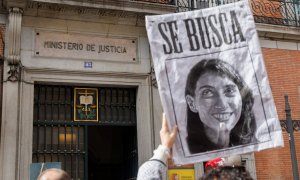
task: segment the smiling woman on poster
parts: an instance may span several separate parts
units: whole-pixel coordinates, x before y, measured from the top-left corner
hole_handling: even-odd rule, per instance
[[[254,135],[256,124],[254,115],[252,111],[253,101],[252,93],[239,74],[227,63],[218,59],[206,59],[197,63],[191,70],[188,75],[185,92],[187,107],[187,141],[190,153],[192,154],[221,149],[229,147],[251,143],[255,140]]]

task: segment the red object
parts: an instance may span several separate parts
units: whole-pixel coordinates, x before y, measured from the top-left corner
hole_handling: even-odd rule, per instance
[[[224,159],[222,158],[218,158],[211,160],[206,163],[205,165],[205,169],[208,167],[215,168],[219,166],[222,166],[224,163]]]

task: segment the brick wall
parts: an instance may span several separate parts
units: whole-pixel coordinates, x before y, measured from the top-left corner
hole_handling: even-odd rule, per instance
[[[286,92],[289,96],[289,101],[292,111],[292,115],[293,119],[300,119],[300,95],[298,89],[300,86],[300,51],[276,49],[263,48],[263,53],[267,70],[268,75],[273,95],[278,113],[280,119],[285,119],[285,112],[284,95]]]
[[[291,107],[292,113],[292,118],[296,120],[300,120],[300,96],[299,92],[300,82],[300,51],[286,50],[278,49],[262,48],[270,84],[271,86],[274,99],[279,117],[281,120],[285,119],[285,113],[284,94],[289,94],[289,102]],[[283,134],[285,146],[284,148],[280,148],[261,151],[262,152],[255,153],[256,164],[257,178],[259,180],[289,180],[293,179],[292,173],[292,169],[290,153],[289,147],[288,136],[286,131],[284,131]],[[300,167],[300,131],[296,131],[294,134],[295,138],[297,155],[298,163],[298,167]]]

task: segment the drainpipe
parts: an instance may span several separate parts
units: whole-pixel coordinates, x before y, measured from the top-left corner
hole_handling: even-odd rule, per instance
[[[298,170],[297,159],[296,155],[295,144],[293,132],[293,127],[291,115],[291,111],[288,100],[288,95],[286,95],[284,96],[285,100],[285,105],[286,119],[287,129],[289,137],[290,149],[292,163],[293,175],[293,179],[295,180],[299,180],[299,175]]]

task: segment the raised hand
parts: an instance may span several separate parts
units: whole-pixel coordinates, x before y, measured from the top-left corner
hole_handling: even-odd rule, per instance
[[[177,128],[176,124],[173,128],[171,133],[170,133],[167,122],[165,115],[165,113],[163,113],[162,122],[162,127],[160,131],[161,144],[169,148],[170,149],[171,149],[175,141],[177,132]]]

